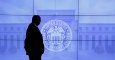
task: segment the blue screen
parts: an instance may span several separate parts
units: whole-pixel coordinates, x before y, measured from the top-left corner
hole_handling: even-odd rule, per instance
[[[24,47],[24,43],[26,36],[26,31],[29,24],[31,23],[33,14],[34,15],[40,15],[41,17],[41,23],[38,27],[40,30],[43,36],[45,48],[45,51],[43,55],[42,56],[42,60],[115,60],[114,56],[115,56],[115,11],[114,13],[115,7],[114,8],[115,4],[114,5],[115,0],[0,0],[0,60],[29,60],[28,54],[27,56]]]

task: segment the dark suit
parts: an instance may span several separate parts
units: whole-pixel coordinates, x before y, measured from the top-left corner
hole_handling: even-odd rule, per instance
[[[29,55],[30,60],[41,60],[41,56],[44,52],[44,47],[42,35],[40,31],[37,26],[36,27],[34,23],[31,23],[28,28],[26,33],[25,46],[24,47],[26,51],[26,54]]]

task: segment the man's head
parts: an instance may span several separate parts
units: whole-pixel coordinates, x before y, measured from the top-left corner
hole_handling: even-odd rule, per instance
[[[38,15],[34,15],[32,18],[32,23],[36,24],[38,26],[39,25],[41,21],[41,17]]]

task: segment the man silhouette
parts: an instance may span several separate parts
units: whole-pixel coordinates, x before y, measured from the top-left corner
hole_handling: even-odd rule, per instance
[[[41,57],[44,52],[44,47],[42,35],[40,31],[37,26],[40,24],[41,20],[40,16],[36,15],[35,14],[32,18],[32,22],[29,26],[26,33],[25,46],[24,47],[27,55],[28,55],[30,60],[41,60]]]

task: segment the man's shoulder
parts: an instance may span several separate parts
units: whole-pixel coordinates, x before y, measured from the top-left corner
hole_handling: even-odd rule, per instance
[[[34,26],[31,22],[31,24],[29,24],[28,28],[34,28]]]

